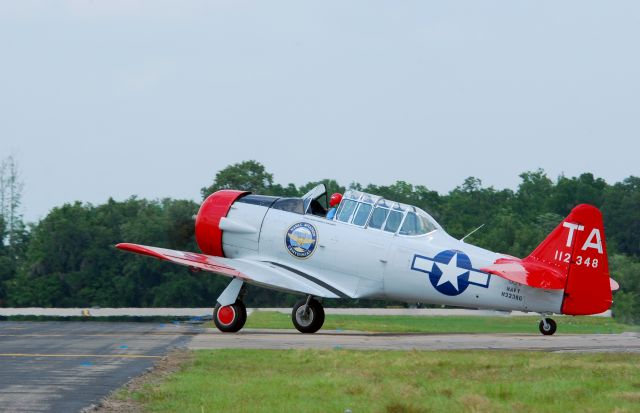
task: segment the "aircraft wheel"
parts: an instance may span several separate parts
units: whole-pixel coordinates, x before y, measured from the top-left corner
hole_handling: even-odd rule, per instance
[[[323,308],[320,302],[312,298],[309,303],[306,315],[305,312],[305,305],[307,301],[306,299],[302,299],[295,304],[292,311],[292,320],[294,325],[297,330],[303,333],[314,333],[320,329],[324,322],[325,316]]]
[[[238,300],[233,305],[221,306],[218,302],[215,307],[213,314],[213,319],[216,326],[221,332],[238,332],[244,325],[247,318],[246,308],[243,302]]]
[[[552,335],[556,332],[557,328],[556,322],[553,319],[549,318],[545,318],[545,319],[540,321],[539,325],[539,329],[542,334],[545,335]],[[545,322],[546,320],[546,324],[545,326]]]

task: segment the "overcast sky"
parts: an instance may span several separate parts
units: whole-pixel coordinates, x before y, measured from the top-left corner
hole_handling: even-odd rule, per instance
[[[611,183],[640,173],[640,1],[297,1],[80,0],[70,1],[0,0],[0,157],[15,154],[23,174],[25,218],[32,221],[45,216],[51,207],[75,200],[102,203],[111,196],[121,201],[131,195],[200,199],[199,189],[210,183],[218,169],[249,158],[262,162],[277,182],[301,184],[330,176],[345,185],[351,182],[387,184],[403,180],[447,193],[469,176],[481,178],[485,186],[517,188],[520,172],[543,167],[552,178],[589,171]]]

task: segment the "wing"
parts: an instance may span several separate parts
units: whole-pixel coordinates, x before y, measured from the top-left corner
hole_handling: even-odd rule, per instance
[[[351,298],[347,294],[335,287],[323,281],[312,275],[277,262],[225,258],[148,246],[128,243],[120,243],[115,246],[122,250],[153,257],[157,259],[171,262],[192,268],[230,277],[237,277],[249,283],[274,289],[311,295],[326,298]]]

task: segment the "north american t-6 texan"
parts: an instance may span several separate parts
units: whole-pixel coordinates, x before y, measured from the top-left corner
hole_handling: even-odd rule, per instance
[[[117,248],[229,277],[231,281],[219,297],[213,313],[214,324],[223,332],[237,332],[244,326],[247,316],[243,301],[247,283],[303,296],[292,308],[292,323],[301,333],[314,333],[322,327],[324,320],[323,299],[350,298],[392,300],[479,309],[512,310],[540,313],[539,331],[550,336],[556,331],[556,323],[549,316],[553,314],[582,315],[596,314],[608,310],[612,303],[612,291],[619,287],[609,274],[602,214],[595,206],[580,204],[524,259],[486,250],[452,237],[428,214],[421,209],[355,190],[333,195],[328,203],[325,186],[320,184],[299,199],[260,195],[234,190],[220,190],[209,196],[201,205],[195,221],[196,240],[202,253],[185,252],[128,243],[117,244]]]

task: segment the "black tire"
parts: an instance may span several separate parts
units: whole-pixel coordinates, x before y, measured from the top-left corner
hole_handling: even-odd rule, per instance
[[[238,300],[234,304],[223,307],[218,303],[216,305],[213,312],[213,319],[216,326],[221,332],[237,332],[244,327],[247,318],[246,307],[243,302]]]
[[[324,322],[325,318],[324,310],[320,302],[312,298],[309,302],[308,315],[305,317],[303,313],[306,302],[306,298],[299,301],[293,306],[292,313],[292,321],[296,329],[302,333],[315,333],[321,328]]]
[[[550,318],[546,318],[545,320],[547,324],[547,328],[545,330],[545,325],[543,321],[541,320],[539,324],[539,328],[540,332],[544,335],[552,335],[556,332],[557,328],[557,324],[554,320]]]

